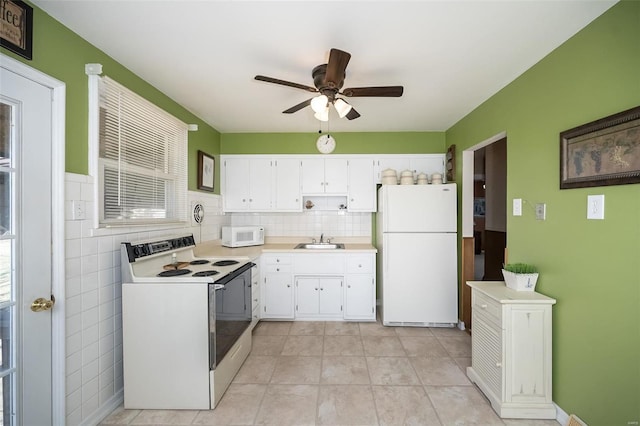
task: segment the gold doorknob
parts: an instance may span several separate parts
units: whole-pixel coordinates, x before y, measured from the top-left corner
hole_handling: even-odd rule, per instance
[[[35,312],[37,312],[49,310],[53,307],[55,303],[55,299],[53,295],[52,294],[51,299],[52,300],[47,300],[43,298],[39,298],[33,301],[31,305],[31,310]]]

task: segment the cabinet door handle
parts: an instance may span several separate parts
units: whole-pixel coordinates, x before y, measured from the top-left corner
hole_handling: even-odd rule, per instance
[[[323,291],[323,288],[320,288],[321,291]]]
[[[351,288],[350,284],[349,286],[348,284],[347,288]]]
[[[276,268],[276,271],[278,272],[281,270],[278,268]]]
[[[482,309],[486,309],[487,307],[487,305],[486,304],[482,304],[481,307]]]
[[[289,284],[287,284],[287,287],[289,288],[292,286]]]
[[[497,362],[496,364],[496,368],[497,366],[498,368],[502,366],[502,363],[501,362]]]
[[[317,289],[319,288],[314,288],[315,291],[319,290]]]

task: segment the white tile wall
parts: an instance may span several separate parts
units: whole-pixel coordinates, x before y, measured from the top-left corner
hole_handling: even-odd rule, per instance
[[[205,207],[205,217],[201,226],[191,223],[187,226],[169,229],[146,229],[142,232],[135,228],[126,228],[102,230],[94,236],[92,215],[94,207],[92,177],[67,173],[65,189],[66,215],[66,378],[66,425],[96,424],[105,409],[121,402],[123,385],[120,249],[121,242],[192,233],[197,242],[220,238],[220,227],[231,223],[231,217],[222,213],[220,195],[189,191],[189,203],[200,202]],[[84,220],[73,220],[71,205],[72,201],[84,203],[86,215]]]
[[[68,426],[94,424],[121,402],[123,387],[120,242],[132,241],[192,233],[197,242],[220,239],[222,225],[264,225],[267,236],[297,236],[318,237],[322,232],[328,237],[353,236],[371,236],[371,215],[367,213],[350,213],[331,211],[318,211],[298,213],[272,213],[222,214],[221,196],[200,192],[189,192],[188,199],[191,209],[196,202],[204,206],[205,216],[201,225],[197,225],[192,219],[190,224],[181,228],[162,229],[110,228],[96,233],[93,227],[93,180],[90,176],[67,173],[65,198],[66,206],[66,391],[66,422]],[[71,205],[73,201],[83,203],[86,215],[84,220],[73,220]]]
[[[341,237],[345,236],[368,237],[372,236],[372,213],[352,213],[333,211],[306,211],[301,213],[233,213],[232,218],[232,225],[264,225],[266,236],[286,236],[319,237],[323,232],[326,237]]]

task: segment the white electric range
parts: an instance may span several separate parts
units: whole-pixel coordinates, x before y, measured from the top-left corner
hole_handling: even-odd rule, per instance
[[[194,256],[195,241],[192,235],[159,240],[122,243],[121,249],[123,286],[122,291],[124,393],[124,406],[128,409],[213,409],[220,399],[250,351],[252,322],[251,275],[254,265],[247,257],[201,258]]]

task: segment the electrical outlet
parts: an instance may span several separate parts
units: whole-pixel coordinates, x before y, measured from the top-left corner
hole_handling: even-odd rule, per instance
[[[522,216],[522,199],[516,198],[518,199],[513,199],[513,216]]]
[[[72,201],[72,220],[84,220],[86,217],[85,207],[85,203],[84,201],[74,200],[76,201]]]
[[[593,219],[604,220],[604,195],[588,195],[587,208],[587,219]]]
[[[537,203],[535,207],[536,219],[539,220],[546,220],[546,204],[542,203]]]

